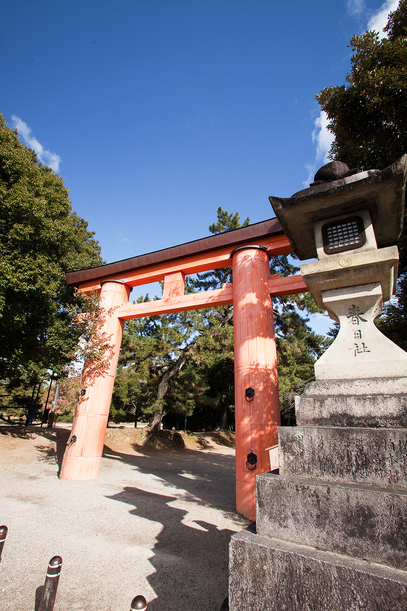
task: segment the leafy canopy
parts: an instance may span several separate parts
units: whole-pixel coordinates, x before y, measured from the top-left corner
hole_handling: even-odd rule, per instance
[[[381,39],[376,31],[369,31],[361,36],[354,36],[350,42],[353,52],[351,73],[346,76],[346,84],[323,89],[316,97],[329,119],[329,129],[336,135],[331,150],[331,157],[346,162],[350,167],[362,170],[374,168],[382,169],[394,162],[407,151],[407,0],[401,0],[396,11],[390,14],[385,30],[388,37]]]
[[[101,265],[100,247],[87,227],[87,223],[73,211],[63,181],[49,168],[39,163],[35,153],[19,142],[17,132],[9,129],[0,113],[0,346],[0,378],[18,378],[27,377],[33,381],[39,379],[46,368],[60,370],[72,359],[78,339],[78,334],[72,326],[69,306],[78,308],[80,303],[73,289],[66,284],[65,272]]]

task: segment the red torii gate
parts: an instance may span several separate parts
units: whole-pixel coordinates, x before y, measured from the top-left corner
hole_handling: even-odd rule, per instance
[[[272,304],[271,297],[304,292],[308,289],[300,276],[281,277],[277,274],[270,276],[269,257],[291,253],[292,249],[277,218],[163,250],[90,269],[67,274],[67,282],[85,293],[100,292],[100,306],[111,311],[103,329],[110,336],[115,348],[109,371],[104,377],[97,378],[93,386],[87,388],[87,400],[80,403],[77,408],[60,475],[61,479],[76,480],[96,479],[99,471],[124,323],[128,319],[234,303],[234,311],[236,473],[236,506],[238,513],[254,521],[256,511],[255,492],[255,475],[269,470],[269,458],[267,448],[277,443],[277,427],[280,423],[276,352]],[[185,275],[226,267],[232,263],[233,283],[224,285],[221,289],[188,295],[184,294]],[[132,305],[128,302],[131,288],[156,281],[164,281],[163,296],[161,300]],[[254,470],[246,467],[247,457],[252,453],[258,458]],[[254,389],[255,393],[251,401],[247,401],[245,394],[248,388]]]

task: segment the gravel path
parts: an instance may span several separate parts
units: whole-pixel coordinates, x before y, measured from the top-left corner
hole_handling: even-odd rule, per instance
[[[249,523],[235,513],[235,487],[234,450],[213,444],[209,450],[199,451],[160,452],[148,455],[134,452],[127,443],[120,450],[106,447],[98,481],[72,482],[57,479],[58,466],[69,431],[64,428],[48,429],[0,426],[0,523],[9,527],[0,565],[0,609],[10,611],[32,611],[37,607],[49,560],[55,555],[62,555],[63,565],[54,611],[129,611],[131,600],[139,593],[146,597],[149,611],[218,611],[227,593],[228,567],[228,544],[232,534],[245,528]]]

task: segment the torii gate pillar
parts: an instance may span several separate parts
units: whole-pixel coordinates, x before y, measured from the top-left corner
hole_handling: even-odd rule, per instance
[[[268,280],[270,276],[268,256],[264,247],[247,245],[236,249],[232,252],[233,262],[234,345],[235,355],[235,418],[236,440],[236,506],[237,512],[254,521],[256,517],[256,504],[255,481],[256,475],[270,470],[268,448],[277,444],[277,428],[280,424],[276,350],[272,303],[268,286]],[[252,398],[246,395],[246,389],[253,389],[255,394]],[[247,462],[250,454],[255,455],[250,457],[252,463]],[[255,461],[255,469],[250,469]]]
[[[82,480],[97,479],[101,460],[116,370],[123,332],[124,320],[120,320],[114,311],[108,315],[102,331],[110,337],[109,341],[114,347],[114,353],[107,373],[97,378],[94,384],[86,389],[86,397],[77,405],[72,431],[75,435],[75,442],[71,436],[64,457],[60,475],[61,479],[74,480]],[[107,311],[128,302],[131,289],[122,282],[115,280],[106,280],[101,283],[101,288],[99,304]]]

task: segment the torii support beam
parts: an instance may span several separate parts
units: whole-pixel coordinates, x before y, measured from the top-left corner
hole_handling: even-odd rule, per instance
[[[291,253],[292,249],[277,219],[267,221],[172,248],[88,270],[67,274],[67,281],[85,293],[100,292],[101,304],[105,309],[114,308],[108,318],[105,331],[113,337],[114,353],[107,376],[97,378],[93,386],[86,390],[86,399],[77,408],[60,475],[62,479],[95,479],[98,475],[124,321],[128,319],[234,303],[235,314],[236,464],[236,507],[238,512],[251,520],[255,520],[255,475],[269,470],[267,448],[276,443],[276,432],[280,419],[278,398],[277,367],[271,297],[308,291],[300,276],[282,278],[277,274],[270,277],[268,257]],[[184,295],[185,275],[224,267],[233,264],[233,282],[218,290]],[[130,287],[164,280],[163,299],[148,303],[128,304]],[[245,400],[246,388],[253,388],[255,395],[251,404]],[[248,469],[247,458],[251,452],[256,458],[255,469]]]

